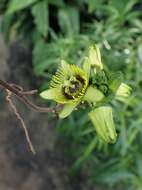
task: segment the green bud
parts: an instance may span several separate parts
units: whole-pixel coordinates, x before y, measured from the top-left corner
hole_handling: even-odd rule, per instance
[[[132,90],[132,88],[126,84],[125,83],[121,83],[121,84],[117,90],[115,96],[116,99],[120,101],[125,102],[130,95]]]
[[[88,58],[89,58],[90,65],[100,69],[103,69],[103,65],[101,61],[101,56],[99,48],[95,45],[91,46],[89,50],[89,54]]]
[[[116,132],[114,124],[112,112],[112,108],[107,106],[101,106],[103,107],[96,108],[96,109],[92,111],[88,114],[95,128],[97,133],[100,137],[103,140],[108,143],[114,143],[116,140],[117,135]]]

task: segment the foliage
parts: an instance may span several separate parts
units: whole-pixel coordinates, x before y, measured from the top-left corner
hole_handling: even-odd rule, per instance
[[[72,173],[81,167],[87,171],[90,179],[101,186],[105,185],[105,189],[114,189],[117,187],[120,189],[138,190],[142,189],[142,154],[141,150],[142,142],[142,131],[141,127],[142,123],[141,115],[142,111],[142,106],[141,101],[142,97],[141,93],[142,83],[142,36],[141,38],[142,30],[142,3],[138,0],[125,0],[121,1],[115,0],[75,0],[71,1],[55,0],[26,0],[22,1],[12,0],[1,0],[0,7],[0,11],[4,16],[1,28],[5,36],[6,40],[18,38],[25,43],[32,47],[33,53],[33,68],[35,73],[43,79],[42,89],[46,88],[50,77],[50,73],[54,73],[61,59],[65,59],[71,63],[76,64],[80,66],[85,55],[88,46],[94,42],[98,43],[103,56],[102,60],[106,63],[106,70],[109,68],[114,71],[119,70],[123,71],[126,82],[132,87],[134,92],[125,105],[113,101],[112,105],[116,110],[115,117],[117,130],[119,139],[115,145],[106,145],[96,137],[93,127],[91,127],[87,118],[84,113],[88,110],[81,110],[74,113],[68,118],[64,120],[60,120],[57,124],[57,128],[61,137],[62,141],[70,146],[69,152],[67,149],[66,154],[77,159],[72,169]]]

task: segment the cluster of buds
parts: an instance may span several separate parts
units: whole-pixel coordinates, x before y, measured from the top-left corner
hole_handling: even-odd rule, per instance
[[[118,72],[110,74],[105,70],[101,60],[101,56],[99,48],[95,44],[89,48],[88,55],[85,57],[82,68],[72,64],[68,64],[66,61],[62,60],[59,68],[53,77],[50,83],[50,88],[41,92],[40,96],[45,99],[50,99],[55,101],[58,103],[63,105],[63,109],[59,113],[59,118],[64,118],[71,114],[71,113],[79,104],[83,102],[87,102],[87,104],[90,108],[88,115],[94,126],[99,137],[103,140],[108,143],[115,143],[117,136],[113,119],[112,106],[111,108],[110,103],[113,99],[117,99],[124,102],[126,101],[131,92],[131,88],[126,84],[122,83],[123,79],[121,72]]]

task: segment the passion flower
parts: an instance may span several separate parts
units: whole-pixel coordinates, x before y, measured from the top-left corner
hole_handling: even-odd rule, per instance
[[[52,78],[49,89],[45,90],[46,91],[41,92],[40,97],[47,99],[51,99],[59,103],[64,105],[63,108],[59,114],[59,118],[64,118],[68,116],[72,112],[76,106],[82,102],[87,102],[91,110],[88,115],[92,122],[95,128],[97,133],[101,139],[108,143],[115,142],[117,136],[114,124],[113,118],[112,109],[109,104],[112,99],[117,99],[124,102],[129,97],[132,88],[122,82],[123,78],[121,72],[111,74],[105,71],[101,60],[101,56],[99,48],[95,45],[89,48],[88,56],[86,56],[83,64],[83,68],[73,65],[67,63],[63,60],[59,68],[55,74]]]
[[[57,102],[65,105],[63,109],[59,114],[60,117],[63,118],[69,115],[76,106],[80,103],[82,99],[85,94],[86,90],[88,86],[89,80],[87,73],[86,71],[82,69],[75,65],[71,65],[67,63],[64,60],[63,62],[62,60],[61,65],[53,77],[50,83],[50,89],[44,91],[39,95],[42,97],[46,99],[52,99]]]
[[[75,65],[71,65],[67,64],[64,60],[63,62],[62,60],[61,65],[53,77],[50,83],[50,89],[48,90],[43,91],[40,95],[45,98],[48,99],[52,99],[59,103],[65,103],[75,102],[79,100],[84,94],[86,90],[88,83],[87,75],[86,74],[84,70]]]

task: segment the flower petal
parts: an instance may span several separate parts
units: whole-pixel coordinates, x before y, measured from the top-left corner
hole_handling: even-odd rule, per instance
[[[70,113],[71,115],[71,113],[74,109],[79,103],[81,101],[76,101],[78,102],[71,103],[64,105],[63,109],[62,110],[59,114],[60,119],[61,118],[64,118],[68,116]]]
[[[65,103],[69,102],[63,95],[61,89],[62,88],[53,88],[46,90],[40,93],[40,96],[45,99],[52,99],[59,103]]]
[[[106,142],[109,143],[114,143],[116,140],[117,135],[115,129],[113,118],[112,112],[112,108],[107,106],[104,106],[97,108],[89,113],[89,116],[95,128],[97,133],[100,137],[102,139]]]
[[[85,100],[89,102],[98,102],[102,100],[105,96],[104,95],[101,91],[94,87],[90,86],[87,88],[87,90],[84,97],[83,96],[83,100]]]
[[[90,47],[89,52],[89,58],[88,56],[91,65],[97,67],[95,68],[103,69],[103,65],[101,61],[101,56],[99,48],[95,45],[94,45]]]

